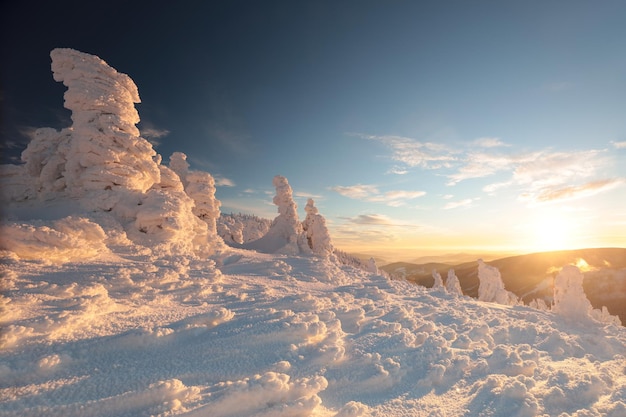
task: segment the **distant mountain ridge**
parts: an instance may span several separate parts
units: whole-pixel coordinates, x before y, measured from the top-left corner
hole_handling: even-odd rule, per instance
[[[606,306],[610,313],[619,316],[623,324],[626,324],[626,248],[589,248],[583,249],[534,253],[507,257],[485,262],[499,269],[506,289],[514,293],[527,304],[536,299],[543,299],[549,306],[552,302],[553,290],[553,279],[564,265],[576,265],[584,274],[584,290],[595,309]],[[397,278],[404,278],[421,286],[432,287],[434,283],[433,270],[445,277],[449,269],[453,269],[460,282],[464,294],[473,297],[478,296],[478,263],[474,261],[456,264],[434,262],[419,264],[396,262],[380,267],[384,271]]]

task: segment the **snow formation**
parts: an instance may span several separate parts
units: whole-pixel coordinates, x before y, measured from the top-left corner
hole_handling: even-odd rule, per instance
[[[515,305],[519,302],[516,295],[506,290],[499,271],[496,267],[486,264],[482,259],[478,259],[478,274],[479,280],[478,299],[482,301],[491,302],[506,305]]]
[[[563,267],[556,277],[554,285],[554,304],[551,310],[569,320],[583,322],[595,319],[604,322],[612,322],[619,326],[621,323],[619,317],[610,315],[605,306],[600,310],[593,308],[583,289],[583,281],[584,277],[579,268],[573,265],[568,265]]]
[[[458,278],[455,273],[454,269],[449,269],[445,286],[447,292],[451,294],[459,295],[463,295],[462,289]]]
[[[623,417],[626,413],[626,331],[604,311],[592,311],[582,291],[580,271],[566,266],[555,280],[555,311],[544,311],[521,305],[505,291],[498,269],[479,261],[480,301],[461,296],[458,279],[450,269],[444,291],[428,289],[379,274],[373,258],[367,264],[333,248],[324,220],[310,200],[305,221],[299,222],[291,188],[284,177],[274,177],[278,215],[269,225],[251,216],[220,216],[213,178],[208,174],[190,170],[183,153],[173,153],[168,167],[135,130],[138,117],[132,104],[140,100],[133,82],[96,57],[63,48],[52,53],[55,78],[67,84],[66,104],[73,112],[73,126],[64,130],[40,129],[23,155],[24,165],[0,167],[7,218],[0,223],[0,270],[3,288],[0,300],[0,416],[199,416],[226,417],[491,416]],[[234,248],[222,245],[217,233],[230,235]]]
[[[309,198],[305,207],[305,210],[307,214],[302,226],[307,238],[307,242],[313,253],[318,255],[327,257],[331,255],[333,251],[330,234],[326,226],[326,221],[315,205],[313,199]]]
[[[445,290],[442,277],[436,269],[433,269],[432,274],[434,281],[433,290],[437,290],[442,291],[440,290]]]
[[[257,240],[242,245],[241,247],[267,253],[276,253],[296,255],[301,254],[311,254],[323,257],[334,256],[334,251],[324,217],[320,213],[310,198],[305,208],[307,215],[304,221],[300,223],[297,211],[297,205],[294,200],[292,188],[285,177],[278,175],[272,180],[277,192],[272,201],[277,207],[278,215],[272,222],[266,234]]]
[[[69,88],[65,93],[65,107],[72,111],[72,126],[59,131],[49,128],[38,129],[22,156],[23,165],[3,167],[1,171],[3,183],[2,203],[8,207],[9,218],[20,219],[22,210],[14,204],[24,201],[35,205],[50,201],[57,209],[56,216],[67,215],[65,223],[76,221],[79,228],[86,217],[106,213],[123,228],[128,238],[156,253],[192,253],[206,255],[215,251],[222,241],[217,236],[215,221],[219,214],[219,202],[214,198],[215,188],[211,174],[180,169],[181,162],[173,164],[178,173],[161,164],[161,158],[148,141],[141,137],[136,125],[140,120],[134,105],[140,101],[136,84],[125,74],[119,73],[98,57],[69,49],[56,49],[51,52],[53,77]],[[13,248],[24,257],[39,256],[27,252],[45,246],[50,236],[49,246],[55,246],[55,241],[47,230],[37,230],[39,244]],[[61,209],[59,204],[60,200],[73,201]],[[11,245],[9,240],[3,239],[2,246]],[[184,155],[178,154],[178,159],[184,161]],[[18,223],[6,227],[19,228]]]

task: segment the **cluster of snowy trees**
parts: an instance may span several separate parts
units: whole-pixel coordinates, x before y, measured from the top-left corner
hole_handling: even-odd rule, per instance
[[[266,233],[274,245],[264,249],[289,253],[307,253],[326,257],[332,254],[333,249],[325,221],[311,199],[305,208],[307,215],[303,222],[299,222],[291,188],[285,177],[275,176],[276,195],[274,199],[279,214],[269,226],[257,221],[258,227],[251,232],[233,217],[218,224],[221,204],[215,196],[215,180],[208,172],[190,170],[184,153],[176,152],[170,156],[168,165],[162,164],[162,158],[142,136],[136,126],[140,119],[134,104],[140,102],[137,86],[128,75],[118,72],[98,57],[66,48],[51,51],[53,78],[67,86],[64,105],[71,111],[72,125],[59,131],[51,128],[39,128],[22,155],[22,165],[3,165],[0,169],[3,184],[1,198],[5,205],[41,203],[57,200],[73,201],[68,206],[67,215],[95,213],[106,213],[118,223],[132,242],[150,248],[158,253],[190,253],[207,256],[223,247],[224,239],[220,236],[228,236],[227,241],[235,243],[258,242]],[[20,226],[13,225],[13,235]],[[70,216],[63,224],[73,220]]]
[[[621,321],[618,316],[611,315],[605,307],[598,309],[593,308],[583,289],[583,281],[584,277],[579,268],[573,265],[565,265],[557,275],[554,281],[552,311],[559,315],[572,321],[583,322],[594,320],[604,323],[609,323],[621,325]],[[524,304],[514,293],[506,290],[499,271],[496,267],[488,265],[479,258],[478,263],[478,273],[479,281],[478,300],[511,306]],[[545,301],[538,299],[531,303],[531,307],[543,310],[550,310]]]
[[[258,239],[265,235],[271,226],[272,220],[261,218],[255,215],[244,214],[240,213],[234,214],[221,213],[217,223],[218,233],[223,240],[228,244],[241,244],[253,241]]]

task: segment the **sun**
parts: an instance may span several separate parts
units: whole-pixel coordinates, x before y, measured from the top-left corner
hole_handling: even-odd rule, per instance
[[[572,225],[565,216],[552,213],[539,216],[535,220],[532,229],[528,231],[532,233],[531,240],[534,240],[532,247],[540,251],[548,251],[563,250],[571,247]]]

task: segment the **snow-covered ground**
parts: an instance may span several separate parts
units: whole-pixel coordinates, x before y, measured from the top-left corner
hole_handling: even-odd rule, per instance
[[[138,93],[133,81],[94,56],[59,48],[51,53],[54,78],[66,84],[65,105],[72,110],[72,126],[62,130],[40,129],[22,155],[23,165],[1,166],[3,217],[0,223],[0,267],[2,287],[0,302],[0,416],[209,416],[213,417],[380,416],[626,416],[626,329],[606,311],[593,310],[582,289],[582,276],[575,266],[566,266],[557,277],[553,311],[543,305],[525,306],[505,289],[498,270],[479,261],[480,301],[462,295],[454,271],[449,272],[445,283],[437,272],[435,289],[428,289],[382,275],[372,259],[367,265],[337,251],[313,199],[306,204],[306,218],[300,222],[287,178],[275,176],[277,217],[268,224],[253,216],[221,219],[212,175],[190,170],[183,153],[172,154],[168,166],[136,129]]]
[[[54,264],[5,258],[0,369],[0,416],[138,416],[161,415],[208,416],[538,416],[626,416],[626,328],[576,321],[523,306],[503,306],[409,284],[309,256],[268,255],[244,250],[227,250],[214,261],[174,257],[157,259],[136,254],[131,247],[84,262]]]

